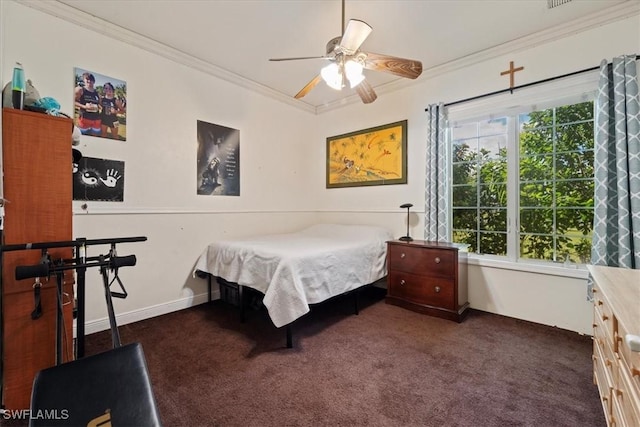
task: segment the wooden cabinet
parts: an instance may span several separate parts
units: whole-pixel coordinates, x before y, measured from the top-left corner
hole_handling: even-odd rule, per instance
[[[601,266],[588,266],[594,282],[593,364],[594,374],[594,382],[598,388],[608,426],[640,426],[640,270]]]
[[[71,144],[72,120],[43,114],[5,108],[2,117],[2,152],[3,196],[5,200],[3,224],[3,245],[55,241],[68,241],[72,239],[72,149]],[[15,266],[39,264],[42,254],[41,250],[23,250],[2,253],[2,340],[2,403],[6,409],[29,409],[33,378],[39,370],[55,365],[56,360],[57,284],[55,275],[42,281],[41,296],[42,317],[32,319],[31,314],[34,309],[33,279],[15,281]],[[64,282],[64,328],[62,353],[66,361],[73,358],[72,312],[73,290],[73,273],[68,270]],[[49,249],[52,260],[72,258],[72,248]]]
[[[386,302],[397,305],[419,312],[460,322],[465,316],[469,307],[467,287],[467,273],[466,252],[459,251],[459,246],[449,243],[414,240],[410,242],[398,241],[388,241],[387,263],[388,269],[388,290]]]

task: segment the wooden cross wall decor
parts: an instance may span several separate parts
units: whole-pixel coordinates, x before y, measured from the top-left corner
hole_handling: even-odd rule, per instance
[[[510,60],[510,68],[507,70],[500,73],[501,76],[509,74],[510,80],[510,84],[509,88],[512,89],[514,88],[514,76],[515,72],[521,71],[525,68],[522,66],[515,68],[514,67],[514,62]]]

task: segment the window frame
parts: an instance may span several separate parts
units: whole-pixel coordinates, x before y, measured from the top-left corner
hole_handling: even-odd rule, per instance
[[[519,159],[518,120],[519,114],[589,101],[595,101],[599,76],[598,70],[594,70],[573,76],[562,78],[520,89],[516,92],[495,95],[449,107],[447,111],[447,174],[449,182],[453,183],[452,153],[453,147],[451,131],[454,125],[508,116],[507,167],[507,195],[519,194]],[[469,263],[523,271],[532,271],[571,277],[587,278],[586,266],[581,264],[565,265],[559,262],[527,258],[520,258],[519,249],[519,219],[519,197],[508,197],[507,202],[507,255],[501,255],[469,253]],[[452,240],[453,217],[453,191],[449,183],[448,233],[449,239]]]

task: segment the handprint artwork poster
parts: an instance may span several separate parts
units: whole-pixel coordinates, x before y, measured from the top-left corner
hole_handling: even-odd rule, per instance
[[[87,157],[82,157],[77,164],[73,164],[73,200],[84,201],[97,201],[120,202],[124,201],[124,161],[102,159]]]

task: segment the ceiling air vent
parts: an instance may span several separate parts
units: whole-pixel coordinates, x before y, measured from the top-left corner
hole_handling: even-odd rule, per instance
[[[573,0],[547,0],[547,5],[548,9],[554,8],[572,1]]]

